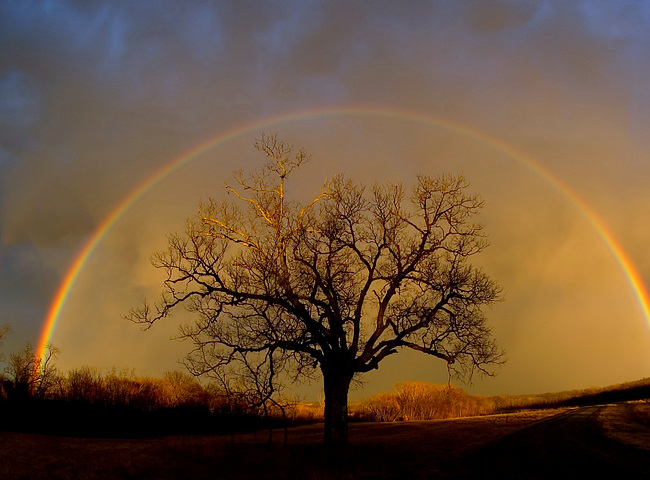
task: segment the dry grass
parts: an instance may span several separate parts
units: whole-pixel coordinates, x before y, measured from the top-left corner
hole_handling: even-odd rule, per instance
[[[559,411],[541,411],[450,420],[392,423],[352,424],[350,428],[350,447],[341,452],[331,452],[322,448],[322,424],[290,428],[288,446],[283,446],[283,432],[275,431],[272,445],[266,444],[267,432],[237,435],[233,445],[229,436],[172,436],[140,440],[79,438],[0,432],[0,479],[37,478],[60,479],[90,479],[141,478],[149,479],[200,478],[241,479],[245,478],[310,479],[351,478],[399,478],[412,472],[434,471],[441,462],[464,455],[494,440]]]
[[[357,404],[350,405],[351,414],[360,419],[371,421],[393,421],[405,418],[412,420],[426,420],[452,418],[510,412],[527,409],[556,408],[571,406],[627,401],[650,397],[650,379],[645,379],[603,387],[592,387],[587,389],[540,394],[483,396],[469,394],[452,384],[435,384],[420,382],[404,382],[396,384],[391,391],[377,394]]]
[[[647,402],[633,402],[627,403],[608,405],[599,413],[599,420],[603,426],[608,437],[621,443],[627,444],[645,450],[650,450],[650,404]]]
[[[351,414],[362,419],[374,421],[393,421],[401,419],[412,420],[427,420],[464,417],[491,414],[495,413],[497,409],[496,404],[491,397],[483,397],[468,394],[461,389],[450,384],[435,384],[420,382],[403,382],[395,385],[393,391],[377,394],[351,408]]]
[[[350,425],[350,447],[340,451],[329,451],[322,447],[322,423],[290,428],[287,446],[281,430],[274,430],[272,444],[267,444],[268,432],[237,434],[233,443],[228,435],[174,436],[145,439],[107,439],[79,438],[0,432],[0,476],[3,480],[43,478],[63,480],[137,478],[154,479],[192,478],[246,479],[299,479],[430,478],[450,472],[443,469],[455,459],[463,458],[488,444],[535,422],[569,410],[565,408],[524,411],[516,413],[429,421],[356,423]],[[644,402],[608,406],[601,410],[599,418],[609,436],[615,440],[650,450],[650,405]]]

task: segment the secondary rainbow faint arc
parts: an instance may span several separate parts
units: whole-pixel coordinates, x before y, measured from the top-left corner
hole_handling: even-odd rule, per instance
[[[105,235],[127,210],[161,180],[199,155],[221,144],[246,133],[272,126],[308,119],[332,116],[361,116],[408,120],[419,122],[467,136],[496,150],[524,165],[545,179],[575,204],[578,209],[589,221],[598,233],[621,267],[629,281],[648,325],[650,325],[650,298],[640,275],[627,255],[595,212],[587,205],[562,182],[536,163],[533,158],[498,139],[458,123],[431,115],[407,110],[368,106],[348,106],[346,107],[331,107],[287,113],[231,129],[207,140],[167,164],[132,190],[130,194],[120,202],[100,224],[84,244],[67,271],[50,305],[37,345],[37,355],[42,358],[46,352],[65,302],[80,272],[95,249]]]

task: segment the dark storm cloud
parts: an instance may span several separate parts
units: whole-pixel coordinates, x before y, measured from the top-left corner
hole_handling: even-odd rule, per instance
[[[202,34],[204,48],[218,28],[211,28],[210,16],[198,11],[186,18],[187,28],[172,36],[178,17],[174,12],[116,5],[57,2],[17,2],[3,4],[0,73],[0,92],[3,158],[17,158],[19,163],[3,174],[3,198],[2,218],[5,241],[60,242],[62,238],[87,233],[94,227],[88,217],[101,215],[102,203],[116,201],[109,193],[114,189],[117,195],[124,194],[124,187],[108,183],[116,170],[125,175],[140,162],[151,162],[151,157],[163,149],[173,151],[185,142],[177,132],[191,129],[182,114],[193,106],[183,105],[177,94],[189,91],[190,80],[182,78],[186,52],[196,52],[197,36]],[[159,20],[151,12],[159,12]],[[108,197],[103,201],[99,192]]]
[[[54,292],[54,287],[58,281],[60,269],[65,263],[67,257],[66,252],[43,251],[30,244],[9,246],[0,246],[0,324],[10,324],[13,331],[10,346],[26,341],[33,341],[34,332],[39,331],[43,320],[43,313],[46,309],[50,299]]]
[[[5,73],[0,79],[0,123],[4,128],[11,127],[18,129],[23,129],[36,123],[39,115],[40,105],[40,98],[39,89],[34,79],[19,71],[13,70]]]
[[[650,215],[647,192],[650,110],[650,6],[647,2],[555,1],[255,1],[142,1],[0,0],[0,250],[3,317],[35,326],[68,264],[90,233],[124,196],[165,163],[221,131],[284,112],[326,106],[365,103],[416,110],[463,124],[502,139],[532,155],[582,195],[610,222],[634,225],[624,243],[650,273],[650,261],[640,258],[649,233],[642,220]],[[125,252],[145,247],[124,245]],[[634,200],[634,209],[624,207]]]

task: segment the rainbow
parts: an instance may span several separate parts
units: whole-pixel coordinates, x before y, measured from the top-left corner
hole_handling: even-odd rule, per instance
[[[37,343],[37,355],[42,358],[46,354],[62,310],[79,274],[87,261],[106,234],[124,214],[133,205],[160,181],[189,162],[196,157],[217,146],[241,135],[260,131],[268,127],[321,117],[350,116],[373,117],[413,121],[466,136],[500,152],[525,166],[548,181],[553,187],[570,200],[591,224],[597,232],[622,269],[630,284],[647,323],[650,323],[650,299],[642,279],[629,257],[596,213],[587,205],[562,182],[541,166],[529,155],[496,138],[461,124],[431,115],[403,109],[386,108],[370,106],[347,106],[345,107],[330,107],[286,113],[228,130],[203,142],[197,146],[169,162],[140,184],[109,213],[82,246],[67,271],[51,303]]]

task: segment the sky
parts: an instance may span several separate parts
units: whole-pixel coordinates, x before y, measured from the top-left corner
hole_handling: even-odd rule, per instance
[[[251,145],[264,131],[311,152],[312,160],[293,187],[297,198],[317,192],[324,179],[341,172],[367,184],[390,181],[412,183],[417,174],[462,173],[486,202],[481,218],[492,245],[475,261],[503,287],[506,298],[487,313],[495,338],[506,351],[508,361],[493,378],[478,378],[462,388],[478,394],[535,393],[609,385],[650,376],[650,327],[639,301],[638,286],[650,287],[650,2],[640,1],[282,1],[126,1],[0,0],[0,324],[9,324],[13,331],[0,350],[7,353],[37,342],[58,291],[89,239],[97,241],[67,293],[50,340],[60,351],[56,362],[63,371],[88,364],[104,369],[128,367],[143,375],[157,375],[174,368],[190,346],[171,339],[188,316],[181,313],[146,332],[122,318],[132,307],[159,296],[161,276],[149,263],[150,254],[165,247],[167,234],[181,229],[202,198],[223,196],[223,185],[235,168],[256,169],[265,161]],[[398,381],[447,382],[446,367],[434,359],[406,352],[390,358],[352,395],[360,398],[389,388]],[[641,281],[636,288],[611,246],[619,248]],[[318,385],[299,387],[298,395],[317,396]],[[178,167],[164,176],[161,171],[172,164]]]

